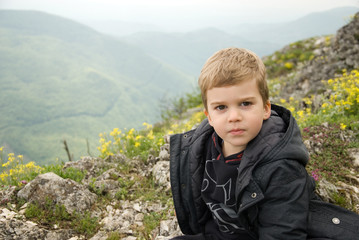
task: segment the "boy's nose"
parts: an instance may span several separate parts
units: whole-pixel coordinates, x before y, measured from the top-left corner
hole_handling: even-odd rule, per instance
[[[237,109],[230,109],[229,112],[228,121],[231,122],[240,121],[242,118],[240,111]]]

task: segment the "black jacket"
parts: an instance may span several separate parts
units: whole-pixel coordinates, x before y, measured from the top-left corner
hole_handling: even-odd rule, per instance
[[[330,204],[319,201],[314,192],[315,185],[313,180],[307,173],[305,169],[309,157],[302,140],[299,128],[288,110],[272,104],[272,116],[264,122],[259,135],[248,144],[241,161],[236,186],[237,214],[242,226],[248,230],[256,239],[305,239],[313,237],[320,237],[324,239],[359,239],[359,218],[357,214]],[[171,184],[174,203],[178,221],[183,234],[194,234],[202,232],[205,223],[210,215],[208,210],[201,198],[201,190],[204,168],[205,143],[214,131],[205,119],[199,127],[186,133],[171,136],[170,143],[170,164]],[[332,219],[337,218],[342,220],[340,225]],[[336,238],[344,235],[340,232],[345,232],[347,238]],[[346,223],[345,218],[349,218],[350,222]],[[322,224],[321,229],[316,228]],[[322,211],[325,207],[326,211]]]

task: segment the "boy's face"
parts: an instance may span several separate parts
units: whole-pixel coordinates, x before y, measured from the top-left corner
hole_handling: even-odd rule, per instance
[[[271,109],[269,101],[264,104],[255,79],[247,79],[235,85],[222,87],[216,87],[207,91],[207,110],[205,112],[210,124],[216,132],[223,140],[222,150],[225,157],[239,152],[245,149],[249,141],[250,141],[257,136],[262,126],[264,120],[270,118]]]

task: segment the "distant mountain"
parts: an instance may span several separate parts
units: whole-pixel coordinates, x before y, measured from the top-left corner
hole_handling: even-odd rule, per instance
[[[272,49],[276,49],[283,46],[263,41],[250,41],[239,36],[235,36],[215,28],[208,28],[186,33],[174,33],[152,32],[143,32],[120,38],[122,40],[130,44],[141,48],[152,56],[170,64],[189,74],[198,75],[206,59],[211,56],[214,52],[226,47],[233,47],[231,46],[243,47],[251,49],[257,53],[262,55],[272,53]]]
[[[97,146],[98,134],[104,131],[108,132],[115,127],[123,128],[138,127],[144,122],[154,122],[159,120],[159,102],[161,98],[189,91],[193,84],[193,76],[188,75],[168,64],[152,57],[139,48],[97,32],[90,28],[64,18],[34,11],[18,11],[2,10],[0,16],[0,146],[5,145],[14,152],[24,154],[26,158],[42,163],[55,160],[56,156],[67,161],[61,140],[67,140],[70,150],[76,157],[87,154],[86,139],[88,139],[93,150]]]
[[[229,27],[225,29],[228,33],[241,36],[248,39],[258,39],[256,40],[264,39],[269,42],[279,44],[283,46],[289,43],[316,36],[335,34],[338,29],[345,25],[350,21],[350,17],[359,11],[359,8],[353,7],[341,7],[325,11],[312,13],[290,22],[271,24],[243,24],[232,27]]]
[[[345,7],[323,12],[313,13],[291,22],[278,24],[250,24],[235,26],[229,26],[222,30],[215,28],[208,28],[186,33],[143,32],[132,34],[128,36],[121,37],[121,40],[133,45],[141,48],[152,56],[170,64],[189,74],[198,74],[206,59],[215,52],[223,48],[233,46],[247,48],[253,51],[262,57],[270,54],[288,44],[306,38],[323,35],[334,34],[338,29],[346,24],[349,20],[350,16],[359,10],[359,8],[351,7]]]
[[[139,32],[147,31],[156,32],[163,32],[166,30],[165,29],[155,25],[143,23],[131,22],[116,20],[91,20],[86,21],[83,21],[84,24],[102,33],[119,37],[125,36]]]

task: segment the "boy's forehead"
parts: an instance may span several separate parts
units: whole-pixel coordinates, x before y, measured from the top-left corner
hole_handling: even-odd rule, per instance
[[[207,101],[210,101],[218,99],[224,99],[230,96],[230,97],[243,98],[254,97],[252,96],[260,97],[260,94],[258,86],[255,80],[254,79],[252,80],[242,81],[241,83],[223,86],[211,87],[213,88],[208,89],[206,93]]]
[[[228,84],[220,84],[212,86],[207,89],[206,93],[208,93],[208,91],[215,89],[228,89],[232,87],[238,86],[239,87],[249,88],[253,89],[253,87],[258,90],[259,90],[259,85],[258,87],[257,80],[254,78],[247,78],[249,79],[244,79],[240,81],[234,83]],[[249,82],[250,86],[248,84]]]

